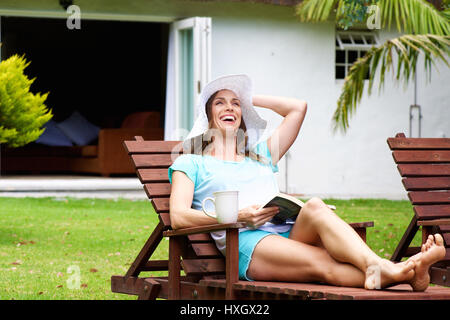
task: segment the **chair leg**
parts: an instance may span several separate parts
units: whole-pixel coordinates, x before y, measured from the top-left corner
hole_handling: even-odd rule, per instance
[[[144,281],[144,285],[141,291],[138,296],[138,300],[155,300],[158,296],[161,286],[157,281],[149,279],[145,279]]]
[[[162,239],[163,237],[162,233],[164,229],[162,223],[159,223],[139,253],[135,260],[130,267],[126,274],[126,277],[137,277],[141,271],[142,267],[146,264]]]
[[[169,292],[168,299],[172,299],[176,300],[180,299],[180,283],[181,261],[181,251],[180,244],[177,237],[169,237],[169,253],[168,278]]]
[[[239,240],[238,236],[239,232],[238,229],[227,229],[226,232],[226,298],[227,300],[231,300],[236,299],[235,293],[233,289],[233,284],[239,281],[239,276]]]
[[[414,216],[411,221],[409,225],[393,254],[390,260],[394,262],[400,262],[402,258],[406,255],[406,252],[411,242],[418,230],[417,221],[418,220],[416,216]]]

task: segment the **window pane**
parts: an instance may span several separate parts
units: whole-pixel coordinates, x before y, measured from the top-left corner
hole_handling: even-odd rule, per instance
[[[375,40],[373,35],[367,35],[366,34],[365,39],[368,45],[369,44],[375,44]]]
[[[182,107],[180,110],[180,123],[183,129],[190,131],[193,125],[194,105],[194,79],[193,60],[194,62],[193,53],[194,49],[193,44],[193,29],[186,29],[179,31],[180,47],[179,63],[180,65],[180,104]]]
[[[364,44],[364,41],[362,40],[362,36],[357,34],[353,34],[352,36],[355,43],[356,44]]]
[[[344,34],[340,34],[340,36],[342,43],[347,44],[352,44],[352,42],[349,36]]]
[[[352,64],[357,60],[358,56],[358,52],[353,50],[349,50],[348,53],[348,63],[351,64]]]
[[[335,62],[338,63],[345,63],[345,51],[340,50],[336,50],[336,55]]]
[[[336,66],[335,68],[336,76],[335,74],[337,80],[338,79],[344,79],[345,77],[345,67],[343,66]]]

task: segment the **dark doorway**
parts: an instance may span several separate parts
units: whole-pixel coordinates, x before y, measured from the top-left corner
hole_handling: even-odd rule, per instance
[[[22,147],[14,148],[1,147],[1,173],[74,173],[110,175],[135,175],[135,171],[123,146],[123,141],[132,139],[136,136],[141,136],[148,140],[163,140],[166,82],[167,51],[169,24],[161,23],[81,20],[81,29],[68,29],[64,19],[23,18],[21,17],[2,17],[1,22],[2,41],[1,58],[4,60],[15,54],[23,55],[30,64],[25,71],[28,76],[35,79],[31,89],[33,93],[49,93],[46,104],[54,114],[52,121],[59,125],[75,115],[95,128],[95,137],[91,136],[88,140],[79,142],[72,136],[68,136],[72,141],[57,144],[37,140]],[[77,136],[87,131],[79,128],[74,131]],[[66,134],[57,129],[58,140]],[[53,131],[46,128],[43,135]]]
[[[28,77],[36,79],[32,87],[33,92],[50,93],[45,104],[54,111],[54,121],[62,121],[77,110],[91,122],[103,128],[119,127],[126,115],[139,111],[161,111],[161,126],[163,128],[165,99],[167,52],[169,24],[159,23],[111,21],[81,20],[81,30],[71,30],[67,28],[65,19],[54,19],[7,17],[1,17],[2,61],[14,54],[25,55],[26,59],[31,63],[26,70]]]

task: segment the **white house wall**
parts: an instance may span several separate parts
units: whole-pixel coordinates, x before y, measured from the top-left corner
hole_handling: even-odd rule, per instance
[[[332,133],[331,121],[344,80],[334,80],[335,30],[333,24],[302,24],[287,16],[285,22],[262,18],[245,20],[224,18],[213,18],[212,54],[213,58],[212,78],[229,73],[247,73],[253,78],[255,93],[296,97],[308,101],[308,112],[299,136],[291,148],[288,157],[288,190],[285,182],[286,158],[280,161],[279,185],[282,191],[301,194],[307,197],[315,195],[323,197],[352,198],[356,197],[406,199],[406,194],[386,140],[400,132],[409,133],[409,107],[415,96],[412,82],[405,91],[402,84],[395,86],[393,81],[387,80],[382,95],[375,90],[371,97],[364,96],[359,108],[350,123],[351,127],[345,135]],[[439,75],[434,69],[431,84],[425,86],[423,70],[418,75],[418,102],[422,107],[422,137],[450,137],[450,115],[448,103],[450,74],[447,67],[441,66]],[[258,108],[258,112],[269,121],[271,130],[281,122],[281,117],[269,110]],[[394,36],[394,33],[381,32],[382,41]]]

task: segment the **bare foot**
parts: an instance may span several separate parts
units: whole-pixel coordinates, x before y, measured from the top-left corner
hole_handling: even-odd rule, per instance
[[[415,274],[413,278],[410,283],[414,291],[425,291],[429,284],[430,280],[429,271],[429,267],[433,264],[445,258],[446,251],[445,247],[443,243],[443,238],[439,233],[434,235],[430,235],[425,243],[422,245],[421,252],[411,257],[408,261],[412,259],[415,263]]]
[[[412,281],[415,271],[414,273],[415,261],[409,261],[398,263],[394,263],[386,259],[380,259],[382,260],[368,266],[366,273],[365,286],[366,289],[379,289],[384,288],[392,284]]]

